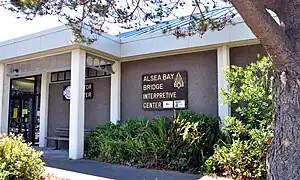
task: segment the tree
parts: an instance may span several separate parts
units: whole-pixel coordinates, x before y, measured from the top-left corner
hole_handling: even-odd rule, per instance
[[[299,11],[300,7],[300,0],[222,0],[233,5],[259,40],[272,59],[274,64],[274,79],[273,102],[275,115],[274,120],[275,132],[271,147],[268,154],[268,179],[272,180],[285,179],[293,180],[300,179],[300,137],[300,70],[300,15]],[[32,19],[38,15],[57,15],[68,25],[72,27],[76,36],[80,40],[92,42],[96,39],[83,38],[82,29],[86,28],[97,35],[102,32],[106,22],[122,24],[123,28],[130,28],[142,26],[142,23],[150,21],[156,23],[175,14],[178,8],[185,7],[187,2],[191,2],[191,14],[187,17],[194,20],[183,28],[178,28],[174,30],[175,35],[180,36],[193,35],[197,33],[202,34],[211,29],[216,29],[221,30],[227,24],[230,17],[226,16],[222,18],[212,19],[202,16],[202,12],[206,10],[208,6],[215,8],[221,3],[217,0],[195,0],[191,1],[179,0],[67,0],[11,0],[7,1],[3,1],[1,5],[12,11],[20,13],[27,19]],[[276,22],[268,10],[273,11],[277,16],[280,23]],[[235,14],[230,15],[232,18]]]

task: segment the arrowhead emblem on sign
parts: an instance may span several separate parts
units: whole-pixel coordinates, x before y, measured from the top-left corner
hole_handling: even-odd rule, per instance
[[[182,77],[180,73],[178,72],[175,78],[174,84],[174,88],[175,87],[179,89],[183,87],[184,87],[184,82]]]

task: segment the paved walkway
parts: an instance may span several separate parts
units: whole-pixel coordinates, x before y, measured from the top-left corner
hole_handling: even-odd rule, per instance
[[[198,180],[199,176],[197,175],[181,173],[179,172],[161,171],[146,169],[137,169],[135,168],[98,162],[85,160],[68,160],[68,153],[65,151],[44,149],[44,153],[43,159],[45,162],[47,167],[50,167],[46,170],[56,174],[65,174],[70,172],[70,179],[95,179],[97,176],[99,179],[108,180],[112,179],[119,180]]]

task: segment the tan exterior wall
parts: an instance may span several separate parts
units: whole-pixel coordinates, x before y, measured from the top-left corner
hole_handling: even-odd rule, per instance
[[[258,55],[260,55],[260,57],[267,56],[267,54],[264,49],[261,45],[252,45],[250,46],[244,46],[240,47],[230,48],[230,61],[231,65],[244,66],[253,62],[256,62],[258,58]]]
[[[171,118],[173,114],[173,110],[161,111],[144,111],[142,108],[142,75],[145,74],[176,71],[187,71],[188,75],[188,105],[189,109],[209,115],[214,116],[218,116],[217,93],[217,53],[215,49],[211,51],[201,52],[163,57],[136,61],[125,62],[121,63],[122,78],[121,83],[121,114],[122,120],[135,117],[141,117],[152,118],[156,116],[165,116]]]

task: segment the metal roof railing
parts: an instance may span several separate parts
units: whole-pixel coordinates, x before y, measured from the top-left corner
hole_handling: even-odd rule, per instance
[[[128,38],[135,37],[151,33],[155,33],[155,32],[167,30],[171,30],[188,25],[191,21],[194,21],[189,17],[191,16],[184,16],[184,17],[167,21],[164,21],[157,24],[137,29],[127,32],[114,36],[121,39],[126,39]],[[237,12],[234,7],[230,6],[227,7],[223,7],[218,9],[214,9],[203,13],[204,15],[203,19],[204,18],[214,19],[218,19],[226,16],[230,14],[237,14]],[[201,14],[197,14],[195,16],[199,15]],[[231,16],[228,17],[231,18]]]

